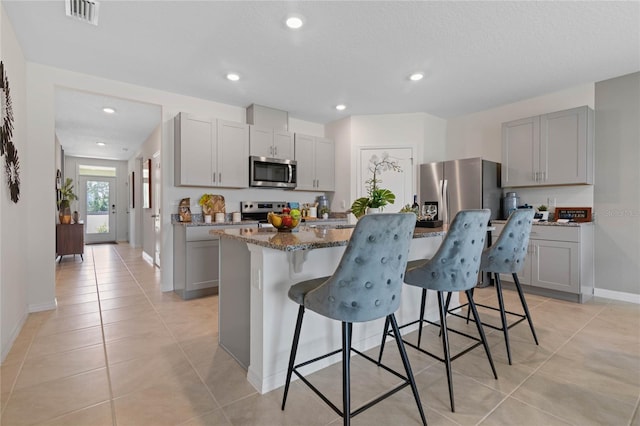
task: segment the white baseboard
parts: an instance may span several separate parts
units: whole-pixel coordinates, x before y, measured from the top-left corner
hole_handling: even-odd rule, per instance
[[[151,265],[153,266],[154,265],[154,261],[153,257],[146,253],[147,252],[142,251],[142,258]]]
[[[0,355],[0,362],[4,362],[5,359],[12,347],[15,341],[22,329],[28,317],[29,312],[25,311],[21,318],[11,332],[10,337],[7,342],[2,342],[2,351]]]
[[[640,304],[640,294],[636,294],[616,291],[594,288],[594,296],[599,297],[615,300],[633,303]]]
[[[29,304],[28,307],[28,312],[31,313],[50,310],[55,310],[57,307],[57,299],[55,298],[54,297],[53,301],[36,304]]]

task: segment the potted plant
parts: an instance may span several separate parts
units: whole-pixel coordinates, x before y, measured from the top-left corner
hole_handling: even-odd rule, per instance
[[[372,178],[365,182],[367,189],[367,196],[356,199],[351,206],[351,212],[358,218],[367,213],[371,213],[381,211],[386,205],[395,203],[395,194],[388,189],[380,188],[379,185],[382,181],[378,178],[379,174],[385,171],[393,171],[400,172],[401,168],[396,161],[390,160],[388,153],[383,153],[382,158],[373,155],[370,160],[369,171],[372,172]]]
[[[61,224],[70,224],[72,217],[70,206],[70,201],[78,199],[77,195],[73,192],[73,184],[71,178],[66,178],[64,184],[60,186],[59,193],[58,207],[59,211],[59,219]]]
[[[540,205],[537,209],[538,213],[542,215],[541,216],[539,220],[544,221],[548,221],[549,211],[548,212],[548,207],[545,205]]]

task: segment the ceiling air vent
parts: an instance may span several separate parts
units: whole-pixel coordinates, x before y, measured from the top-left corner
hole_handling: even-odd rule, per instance
[[[84,22],[98,26],[98,19],[99,3],[94,0],[65,0],[66,15]]]

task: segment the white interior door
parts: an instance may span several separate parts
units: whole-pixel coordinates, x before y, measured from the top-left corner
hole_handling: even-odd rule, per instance
[[[85,224],[85,243],[89,244],[93,243],[116,242],[116,178],[112,177],[88,176],[81,176],[80,179],[79,203],[82,211],[78,213],[82,216]]]
[[[413,202],[414,186],[413,152],[412,148],[360,148],[360,155],[358,177],[358,197],[367,196],[366,180],[373,178],[369,168],[371,156],[375,155],[379,158],[385,153],[389,154],[390,159],[396,162],[401,168],[401,172],[391,171],[386,171],[377,177],[381,182],[379,185],[380,188],[388,189],[394,193],[396,197],[394,204],[385,206],[384,212],[390,213],[399,211],[407,204],[411,205]]]

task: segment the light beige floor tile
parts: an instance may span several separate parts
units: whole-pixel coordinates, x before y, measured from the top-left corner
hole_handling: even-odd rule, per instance
[[[102,343],[102,328],[98,326],[71,331],[35,337],[29,350],[27,357],[29,359],[80,348],[94,345]]]
[[[58,304],[58,305],[63,306],[71,305],[76,304],[94,301],[98,300],[97,292],[93,292],[86,294],[70,294],[66,295],[64,294],[55,296]]]
[[[611,397],[618,399],[631,405],[635,405],[640,395],[640,371],[622,368],[612,363],[595,363],[588,360],[582,360],[574,358],[567,358],[556,354],[538,370],[538,374],[542,374],[576,384],[584,388],[592,389],[597,392],[602,392]],[[576,370],[580,371],[580,374],[576,374]]]
[[[147,334],[128,337],[106,343],[106,348],[109,365],[137,358],[149,357],[167,350],[172,350],[177,344],[173,338],[167,335],[161,336],[153,334]]]
[[[72,315],[61,317],[55,317],[50,319],[43,324],[37,336],[44,336],[76,330],[92,327],[99,326],[101,325],[100,312],[92,312],[86,314]]]
[[[146,335],[164,336],[169,338],[170,334],[156,313],[152,311],[150,311],[137,317],[104,325],[104,331],[105,341],[108,342],[127,337]]]
[[[16,339],[13,344],[2,365],[9,364],[18,364],[22,363],[26,356],[31,345],[33,338],[30,334],[29,336],[20,334]]]
[[[535,426],[533,425],[556,426],[569,426],[571,423],[512,398],[508,398],[503,402],[484,420],[479,424],[482,426],[526,425]]]
[[[637,405],[632,419],[630,425],[631,426],[640,426],[640,409]]]
[[[185,422],[180,424],[179,426],[230,426],[231,424],[224,413],[223,409],[217,409],[210,413],[200,416],[191,419]]]
[[[581,425],[618,425],[627,424],[633,413],[634,406],[620,401],[608,395],[570,383],[555,377],[542,374],[536,374],[531,377],[517,390],[512,395],[513,397],[574,424]]]
[[[17,377],[20,371],[21,367],[21,363],[15,363],[11,364],[3,363],[0,367],[0,411],[3,410],[9,397],[10,393],[13,389],[14,384]]]
[[[115,398],[150,387],[171,383],[177,386],[181,377],[190,372],[195,376],[195,372],[181,350],[176,346],[166,349],[150,357],[139,358],[115,364],[110,366],[110,374],[113,394]]]
[[[34,424],[50,420],[65,414],[109,400],[109,391],[106,370],[100,369],[59,380],[44,383],[31,387],[17,390],[13,392],[3,413],[3,424],[15,426]]]
[[[223,410],[234,425],[313,425],[325,425],[339,417],[332,410],[308,389],[304,389],[297,383],[293,383],[290,388],[287,402],[284,412],[281,408],[283,389],[281,388],[264,395],[255,394],[224,407]]]
[[[53,380],[58,379],[101,368],[106,366],[103,346],[101,344],[64,352],[60,352],[35,358],[27,358],[17,379],[15,385],[15,389],[22,389]]]
[[[105,325],[125,320],[133,319],[154,312],[152,305],[145,302],[139,303],[139,304],[127,306],[120,308],[105,310],[102,311],[102,320]]]
[[[491,410],[500,404],[507,395],[483,385],[470,378],[455,372],[453,374],[453,386],[455,406],[455,412],[451,412],[448,386],[444,364],[431,366],[416,376],[419,391],[425,405],[461,425],[471,425],[476,424]]]
[[[127,281],[122,280],[114,283],[104,284],[98,284],[98,292],[105,292],[125,289],[134,288],[140,288],[133,278]]]
[[[94,283],[93,285],[77,286],[56,286],[56,297],[59,298],[76,295],[91,294],[97,293],[96,287]]]
[[[123,307],[141,304],[147,302],[147,298],[142,294],[138,295],[128,296],[116,298],[101,300],[100,305],[103,310],[122,308]]]
[[[113,426],[113,422],[111,404],[110,402],[105,402],[76,411],[62,416],[50,421],[43,423],[43,426],[69,426],[73,425],[84,426]]]
[[[222,351],[223,349],[218,346],[218,334],[215,333],[181,341],[180,345],[184,351],[187,357],[193,365],[201,364],[214,359],[217,351]]]
[[[146,388],[140,391],[131,393],[119,398],[114,399],[117,425],[121,426],[134,425],[132,426],[147,425],[159,426],[164,425],[176,425],[198,416],[206,414],[219,407],[204,385],[195,374],[188,373],[180,377],[179,383],[170,383]]]
[[[223,350],[217,350],[212,358],[204,362],[194,365],[197,372],[221,406],[223,406],[256,393],[256,391],[253,387],[247,380],[247,372],[232,358]]]
[[[105,300],[124,297],[129,296],[138,296],[144,294],[142,290],[136,286],[137,287],[127,287],[120,289],[108,291],[100,291],[99,295],[101,302]]]
[[[86,314],[101,311],[98,303],[97,300],[95,301],[71,305],[62,306],[58,306],[56,310],[52,312],[51,318],[69,316],[75,315]]]
[[[200,321],[186,321],[167,323],[166,326],[174,337],[179,342],[186,341],[210,335],[218,330],[218,316],[208,315],[206,316],[202,316]]]

